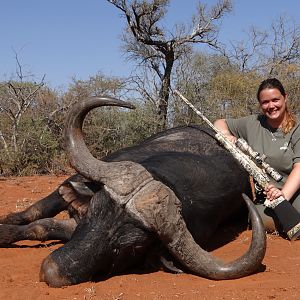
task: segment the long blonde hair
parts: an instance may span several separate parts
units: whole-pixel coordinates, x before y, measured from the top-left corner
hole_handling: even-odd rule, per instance
[[[296,124],[296,119],[294,115],[295,114],[292,114],[286,107],[286,116],[284,121],[282,125],[282,131],[286,134],[292,130],[292,129]]]
[[[282,84],[278,79],[274,78],[269,78],[265,80],[260,83],[257,93],[257,98],[259,101],[259,96],[261,91],[265,89],[278,89],[283,96],[286,97],[287,95],[284,88]],[[285,115],[285,119],[282,124],[282,131],[286,134],[292,130],[292,129],[296,124],[296,117],[289,111],[287,106],[286,105]]]

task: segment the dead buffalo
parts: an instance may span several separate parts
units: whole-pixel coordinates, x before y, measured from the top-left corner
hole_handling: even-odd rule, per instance
[[[249,250],[241,257],[232,262],[224,263],[216,259],[205,250],[211,238],[228,220],[232,220],[243,213],[245,206],[241,198],[242,193],[251,193],[248,176],[235,160],[219,145],[209,130],[196,126],[189,126],[174,128],[157,134],[138,145],[120,150],[100,160],[93,157],[83,141],[82,125],[87,113],[94,108],[102,106],[116,106],[132,108],[130,103],[106,97],[98,97],[76,104],[68,114],[65,129],[66,150],[72,164],[78,173],[62,183],[58,189],[23,212],[13,213],[0,219],[0,244],[9,244],[21,240],[43,240],[58,239],[66,242],[63,246],[46,257],[41,267],[40,278],[51,286],[58,287],[87,281],[97,275],[109,275],[122,272],[129,268],[143,263],[147,257],[156,252],[174,262],[175,266],[163,259],[164,265],[175,272],[181,269],[211,279],[229,279],[242,277],[257,271],[260,266],[265,253],[265,237],[264,228],[250,199],[244,196],[250,212],[253,236]],[[52,218],[59,212],[68,209],[70,216],[70,220],[60,220]]]

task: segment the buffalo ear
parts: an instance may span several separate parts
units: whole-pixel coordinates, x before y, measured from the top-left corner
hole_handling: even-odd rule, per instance
[[[84,183],[76,182],[75,187],[76,185],[76,189],[71,182],[67,182],[69,183],[64,184],[59,187],[59,193],[64,200],[69,204],[68,209],[71,218],[75,217],[74,218],[78,221],[76,218],[79,217],[80,220],[87,212],[90,201],[90,199],[94,196],[94,192],[87,188],[85,188],[85,184]]]
[[[81,182],[69,181],[69,182],[72,187],[79,195],[92,197],[95,194],[96,190],[93,190],[94,186],[93,187],[92,182]],[[98,189],[99,191],[99,188]]]

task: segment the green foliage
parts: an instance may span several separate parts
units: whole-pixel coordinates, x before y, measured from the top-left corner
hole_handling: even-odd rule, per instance
[[[14,128],[14,119],[6,112],[15,109],[15,104],[7,101],[7,83],[0,83],[0,174],[9,175],[25,175],[70,172],[63,144],[63,131],[65,117],[68,108],[73,102],[82,101],[87,97],[93,96],[108,95],[126,100],[121,96],[126,94],[126,87],[125,82],[117,78],[108,78],[99,74],[91,77],[86,81],[75,81],[63,95],[44,87],[35,95],[27,109],[23,111],[16,128]],[[197,53],[194,58],[185,63],[185,70],[176,74],[178,89],[212,121],[222,117],[238,117],[257,112],[258,108],[256,97],[257,88],[260,82],[268,76],[252,71],[243,71],[231,64],[222,56]],[[157,110],[153,102],[133,102],[136,106],[135,110],[122,109],[114,107],[103,107],[92,111],[87,118],[84,125],[85,140],[93,155],[100,158],[121,148],[136,144],[155,133],[161,121],[157,114]],[[299,64],[282,64],[277,70],[279,78],[283,83],[289,96],[289,105],[291,110],[299,113],[300,87]],[[170,103],[169,116],[173,126],[192,123],[201,124],[202,120],[175,96]],[[22,87],[30,89],[33,85],[27,83]]]
[[[131,111],[120,109],[114,107],[97,109],[96,112],[92,112],[90,117],[88,117],[85,123],[84,131],[86,135],[85,140],[91,151],[96,157],[100,158],[121,148],[135,144],[155,133],[159,119],[154,110],[148,105],[143,105],[136,103],[136,109]]]
[[[1,149],[1,158],[0,163],[5,174],[10,175],[21,175],[44,174],[59,170],[54,170],[54,166],[51,161],[58,155],[61,148],[61,138],[53,134],[45,122],[45,120],[37,119],[36,120],[27,117],[23,119],[19,126],[18,145],[17,150],[12,148],[11,146],[6,149]]]
[[[278,77],[282,82],[288,95],[288,105],[291,111],[292,111],[300,116],[300,65],[298,64],[293,64],[289,63],[287,64],[282,64],[279,69],[279,66],[278,69]]]
[[[15,175],[20,176],[38,174],[70,172],[64,150],[63,143],[63,132],[64,122],[66,111],[58,108],[57,97],[40,94],[34,106],[34,109],[28,109],[21,119],[18,125],[17,144],[15,148],[11,140],[11,122],[7,115],[2,113],[0,123],[0,130],[3,136],[2,144],[0,142],[0,172],[5,175]],[[91,151],[96,157],[100,158],[118,149],[135,144],[153,134],[157,127],[158,118],[155,110],[152,105],[136,103],[136,110],[121,109],[114,107],[103,107],[92,111],[86,119],[84,126],[85,140]],[[54,111],[59,111],[55,114],[50,113]]]
[[[241,71],[237,66],[232,64],[222,56],[197,53],[190,61],[184,62],[187,66],[184,72],[177,74],[177,88],[198,108],[212,121],[219,118],[224,118],[231,117],[235,118],[259,112],[259,107],[256,95],[259,83],[270,75],[261,73],[257,71]],[[289,96],[289,106],[292,112],[299,114],[300,100],[300,65],[296,64],[282,64],[276,68],[278,73],[277,78],[282,81]],[[202,123],[202,120],[193,112],[179,99],[175,98],[173,102],[173,125],[196,123]]]

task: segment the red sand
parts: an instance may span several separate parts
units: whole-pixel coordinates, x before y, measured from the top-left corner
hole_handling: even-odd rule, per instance
[[[170,274],[162,271],[146,274],[132,274],[113,277],[101,282],[89,282],[65,288],[49,288],[45,283],[39,282],[39,271],[42,260],[52,251],[61,245],[49,242],[45,243],[26,241],[16,244],[23,247],[0,248],[0,299],[73,299],[80,299],[84,300],[95,299],[123,300],[128,299],[203,299],[300,299],[300,240],[292,243],[274,235],[268,235],[266,256],[263,263],[266,267],[265,271],[241,279],[224,281],[213,281],[187,274]],[[31,177],[0,179],[0,186],[1,204],[0,215],[23,209],[42,197],[54,190],[65,177],[47,176]],[[238,256],[247,249],[251,236],[251,231],[246,231],[235,241],[213,252],[223,259],[228,260]]]

